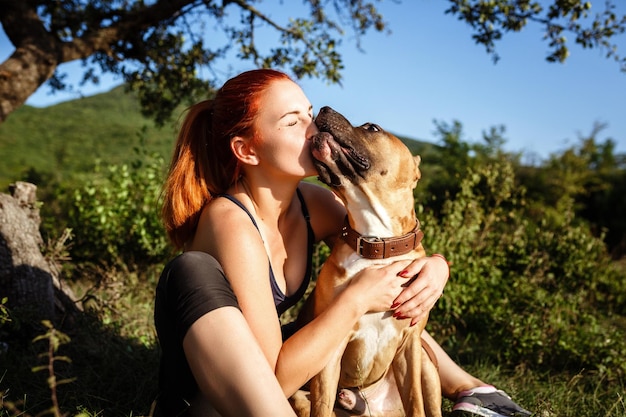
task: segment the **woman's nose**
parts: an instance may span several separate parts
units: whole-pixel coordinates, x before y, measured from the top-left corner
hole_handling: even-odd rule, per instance
[[[306,132],[307,139],[311,139],[311,137],[319,132],[317,126],[313,120],[311,120]]]

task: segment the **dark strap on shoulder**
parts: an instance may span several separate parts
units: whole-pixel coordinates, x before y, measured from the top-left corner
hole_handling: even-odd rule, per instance
[[[258,230],[258,226],[254,219],[254,218],[247,208],[236,198],[228,194],[222,194],[219,196],[226,198],[237,205],[239,207],[247,214],[253,223]],[[297,196],[301,204],[302,213],[307,223],[307,225],[310,229],[310,217],[307,206],[304,199],[302,194],[299,188],[297,188],[296,191]]]
[[[249,211],[239,200],[232,196],[228,194],[222,194],[218,196],[220,196],[226,198],[237,205],[238,206],[249,216],[252,222],[257,229],[258,230],[259,228],[252,215]]]
[[[301,204],[302,212],[303,215],[307,222],[308,225],[310,221],[310,217],[307,206],[304,199],[302,194],[299,188],[296,189],[297,196]]]

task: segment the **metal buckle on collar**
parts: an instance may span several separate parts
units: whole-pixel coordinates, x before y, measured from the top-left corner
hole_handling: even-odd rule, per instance
[[[370,244],[379,243],[383,242],[383,241],[380,237],[374,236],[358,236],[356,242],[356,251],[359,256],[362,256],[363,242]]]

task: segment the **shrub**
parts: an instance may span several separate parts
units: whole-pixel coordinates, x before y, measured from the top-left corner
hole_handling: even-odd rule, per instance
[[[444,204],[441,219],[421,211],[429,251],[445,253],[451,262],[451,277],[443,297],[431,315],[431,325],[446,347],[464,355],[486,357],[503,364],[566,370],[594,369],[615,376],[626,374],[626,366],[622,359],[626,353],[626,344],[623,332],[608,320],[612,312],[624,310],[625,280],[613,266],[601,238],[594,237],[586,224],[576,221],[570,200],[561,201],[551,215],[538,222],[533,221],[525,211],[524,189],[516,184],[511,162],[497,161],[468,170],[456,198]]]
[[[144,265],[161,262],[171,256],[171,251],[159,217],[159,199],[165,164],[162,157],[156,154],[142,154],[138,149],[139,157],[134,163],[103,167],[101,163],[97,164],[93,175],[72,192],[65,195],[65,204],[68,215],[68,227],[72,229],[73,237],[71,256],[77,262],[89,261],[113,264]]]

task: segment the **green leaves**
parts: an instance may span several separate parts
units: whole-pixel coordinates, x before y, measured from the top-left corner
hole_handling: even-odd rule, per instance
[[[70,196],[64,204],[68,205],[70,227],[74,236],[71,254],[75,261],[87,261],[110,265],[143,266],[166,260],[172,254],[159,217],[159,199],[165,166],[161,156],[144,154],[133,163],[96,168],[98,175],[88,180]]]
[[[543,27],[544,39],[548,41],[549,51],[545,59],[550,62],[563,62],[571,55],[566,34],[573,34],[574,42],[585,48],[597,48],[606,52],[606,56],[618,62],[622,71],[626,71],[626,58],[618,53],[617,44],[611,41],[616,34],[623,34],[626,29],[626,15],[620,17],[615,14],[616,5],[611,1],[604,2],[604,9],[593,15],[592,2],[579,0],[556,0],[546,8],[544,2],[500,0],[450,0],[451,6],[445,11],[464,21],[476,32],[471,36],[477,43],[483,45],[496,62],[500,59],[495,47],[496,41],[500,40],[505,32],[519,32],[530,22]]]
[[[214,90],[211,83],[198,77],[198,68],[205,65],[210,65],[214,60],[223,55],[223,51],[212,51],[205,49],[202,40],[198,40],[192,46],[186,48],[183,33],[168,33],[165,27],[152,32],[143,45],[144,50],[139,58],[141,64],[137,70],[128,70],[134,66],[125,66],[123,72],[125,78],[128,82],[128,88],[137,92],[143,115],[154,118],[158,126],[162,126],[169,120],[172,113],[181,103],[190,103],[211,94]]]
[[[101,73],[118,74],[139,97],[144,113],[156,119],[159,124],[166,123],[176,106],[212,96],[214,86],[224,83],[222,64],[234,56],[226,54],[233,51],[239,59],[249,61],[259,67],[273,67],[293,73],[297,77],[321,77],[332,83],[339,82],[342,65],[336,46],[347,31],[353,31],[356,41],[370,30],[383,31],[387,26],[373,2],[362,0],[339,0],[331,1],[307,0],[293,8],[293,19],[286,23],[273,12],[271,3],[240,0],[217,2],[191,0],[138,2],[119,0],[80,1],[68,0],[53,2],[41,0],[29,2],[11,2],[2,20],[3,28],[15,48],[36,51],[31,55],[48,58],[36,58],[23,54],[18,66],[31,69],[32,74],[15,74],[10,86],[20,85],[20,91],[7,90],[4,99],[11,99],[12,107],[4,106],[0,121],[23,103],[38,86],[48,80],[53,91],[71,89],[75,84],[98,83]],[[69,81],[57,69],[61,63],[82,59],[85,68],[82,79]],[[257,40],[273,33],[278,41],[266,40],[260,45]]]
[[[525,189],[520,185],[512,161],[497,157],[481,161],[476,159],[461,176],[459,189],[453,197],[446,199],[440,215],[436,217],[430,211],[420,216],[426,236],[425,242],[429,253],[437,252],[445,254],[451,263],[451,277],[444,296],[430,317],[430,326],[450,348],[460,350],[462,354],[488,357],[502,365],[577,371],[583,368],[599,371],[611,378],[622,377],[626,372],[622,357],[626,352],[626,340],[623,329],[609,319],[614,313],[622,314],[626,306],[622,294],[626,293],[626,282],[623,275],[612,263],[601,236],[593,236],[590,226],[575,215],[573,198],[561,198],[549,216],[542,217],[536,206],[528,205]],[[448,150],[446,146],[441,152],[444,161]],[[456,148],[451,148],[451,155],[456,155]]]

